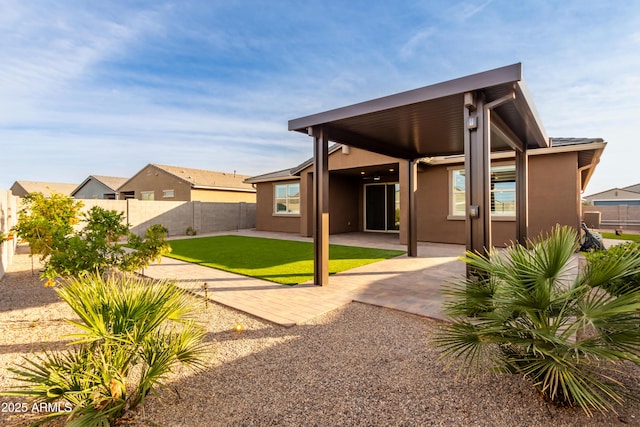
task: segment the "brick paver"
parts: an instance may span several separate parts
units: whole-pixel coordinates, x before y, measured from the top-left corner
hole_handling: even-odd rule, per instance
[[[442,320],[442,299],[440,291],[444,283],[460,277],[464,274],[464,263],[457,258],[464,253],[464,246],[458,245],[419,243],[418,257],[403,256],[370,264],[330,276],[329,285],[323,287],[306,284],[287,286],[164,257],[161,263],[152,265],[145,269],[144,274],[149,277],[160,279],[164,278],[176,280],[180,286],[202,296],[205,294],[205,282],[207,297],[211,300],[281,325],[290,326],[335,309],[352,301],[356,301],[399,310]],[[399,244],[397,235],[383,235],[358,233],[330,236],[330,243],[396,249],[407,249]],[[237,234],[259,237],[266,237],[293,240],[311,240],[292,234],[258,232],[254,230],[240,230]],[[217,233],[220,234],[236,234],[235,232]]]

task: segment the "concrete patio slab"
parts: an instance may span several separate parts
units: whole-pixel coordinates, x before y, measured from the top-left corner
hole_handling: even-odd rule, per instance
[[[418,257],[401,256],[352,269],[330,276],[329,286],[319,287],[308,283],[295,286],[288,286],[218,270],[165,257],[160,264],[154,264],[145,269],[144,275],[158,279],[173,279],[183,288],[216,302],[284,326],[291,326],[354,301],[390,308],[442,320],[442,297],[440,293],[443,284],[461,277],[464,273],[464,263],[457,258],[465,252],[462,245],[419,243]],[[397,249],[407,249],[399,244],[397,234],[349,233],[331,236],[331,244]],[[232,234],[290,240],[312,241],[296,234],[261,232],[253,230],[241,230],[237,232],[214,233],[209,235]]]

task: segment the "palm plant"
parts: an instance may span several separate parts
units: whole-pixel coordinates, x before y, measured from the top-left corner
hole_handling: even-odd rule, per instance
[[[57,292],[79,317],[80,321],[69,321],[81,329],[71,351],[59,353],[47,352],[33,360],[27,359],[19,368],[9,368],[19,380],[26,382],[25,386],[2,394],[28,396],[44,402],[64,402],[63,409],[36,420],[34,425],[65,415],[70,425],[108,425],[127,410],[141,403],[155,385],[160,385],[178,363],[197,369],[203,368],[208,346],[203,343],[205,331],[193,322],[198,306],[190,295],[166,281],[152,282],[139,278],[94,275],[65,281]]]
[[[503,372],[518,373],[529,379],[544,397],[554,402],[580,407],[590,416],[594,410],[606,411],[623,402],[627,392],[612,374],[626,362],[640,363],[640,289],[617,296],[605,291],[607,283],[640,271],[640,250],[627,251],[607,262],[588,262],[582,272],[575,269],[574,254],[578,246],[577,233],[570,227],[555,227],[545,240],[532,242],[529,249],[519,245],[512,246],[501,252],[493,250],[488,257],[467,251],[463,260],[479,273],[480,279],[466,279],[450,286],[445,292],[449,298],[444,308],[451,320],[437,335],[434,342],[443,350],[443,356],[460,362],[460,369],[468,373],[476,369],[496,369]]]

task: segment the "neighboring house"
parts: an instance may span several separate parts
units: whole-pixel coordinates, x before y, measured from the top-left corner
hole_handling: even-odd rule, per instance
[[[101,176],[95,175],[91,175],[71,192],[71,196],[77,199],[117,199],[117,189],[125,183],[129,179],[122,177]]]
[[[407,216],[401,213],[401,176],[406,173],[406,161],[344,145],[337,144],[329,147],[329,230],[330,234],[348,232],[377,232],[400,233],[406,228]],[[550,147],[528,150],[529,235],[533,238],[557,224],[566,224],[578,229],[581,218],[581,192],[585,188],[606,145],[602,139],[573,138],[551,138]],[[423,158],[419,161],[417,177],[417,236],[419,241],[465,244],[465,182],[464,155]],[[313,158],[296,167],[249,178],[245,181],[257,186],[256,228],[260,230],[298,233],[303,236],[311,236],[313,232]],[[495,246],[504,246],[515,239],[515,177],[514,152],[492,152],[491,183],[492,235]]]
[[[10,189],[13,194],[18,197],[23,197],[28,194],[39,192],[44,194],[45,196],[49,196],[53,190],[54,191],[69,196],[70,196],[72,192],[79,184],[56,183],[50,182],[26,181],[16,181],[11,187]]]
[[[234,173],[230,173],[154,164],[149,164],[118,188],[119,199],[126,199],[181,201],[226,202],[243,202],[256,203],[256,189],[243,181],[249,176]]]
[[[583,197],[586,202],[590,205],[597,206],[639,205],[640,207],[640,184],[637,184],[621,188],[615,188]]]

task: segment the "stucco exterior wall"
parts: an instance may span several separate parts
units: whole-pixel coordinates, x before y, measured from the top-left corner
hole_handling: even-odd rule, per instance
[[[102,183],[93,179],[91,179],[81,188],[74,194],[74,198],[79,199],[105,199],[105,194],[114,194],[114,191]]]
[[[529,237],[534,239],[557,224],[573,226],[576,230],[579,226],[580,206],[580,188],[577,169],[577,154],[574,152],[529,156]],[[466,244],[465,221],[461,219],[447,219],[449,212],[449,169],[463,166],[459,165],[445,165],[424,168],[418,175],[417,203],[418,217],[418,241],[424,241],[460,244]],[[492,241],[495,246],[505,246],[515,239],[515,220],[507,219],[492,220]]]
[[[124,199],[123,193],[131,191],[135,191],[135,199],[141,200],[141,192],[154,191],[154,200],[175,201],[191,201],[191,184],[151,165],[142,170],[121,187],[119,188],[120,198]],[[163,190],[174,190],[174,197],[170,198],[163,198]]]
[[[536,238],[557,224],[570,226],[579,231],[581,210],[580,183],[578,169],[578,156],[576,152],[533,156],[529,156],[529,238]]]
[[[330,175],[329,186],[329,232],[333,234],[337,233],[354,232],[362,230],[360,208],[362,204],[360,191],[361,185],[357,178],[348,176]]]
[[[298,233],[300,232],[300,215],[279,215],[274,213],[274,185],[277,183],[268,182],[270,183],[257,183],[257,192],[256,229],[264,231],[272,231]],[[299,180],[291,180],[287,181],[278,181],[277,184],[282,184],[299,182]]]
[[[529,237],[534,238],[558,224],[579,228],[581,207],[579,175],[577,171],[578,159],[576,151],[529,156]],[[464,218],[452,219],[449,215],[450,169],[463,167],[461,163],[435,166],[420,166],[417,175],[417,232],[419,241],[461,244],[466,243]],[[301,216],[285,217],[273,216],[273,183],[259,183],[258,188],[256,223],[258,230],[297,232],[304,236],[311,236],[313,207],[312,167],[301,172]],[[363,181],[356,176],[347,176],[334,173],[330,175],[330,234],[353,231],[363,231]],[[408,199],[407,178],[409,173],[408,162],[351,148],[349,156],[337,151],[330,156],[330,170],[368,166],[372,162],[397,163],[399,172],[401,217],[400,222],[400,242],[407,243]],[[492,220],[492,241],[495,246],[506,246],[516,238],[516,224],[514,218],[500,218]],[[494,165],[505,165],[513,162],[503,160],[494,162]]]

